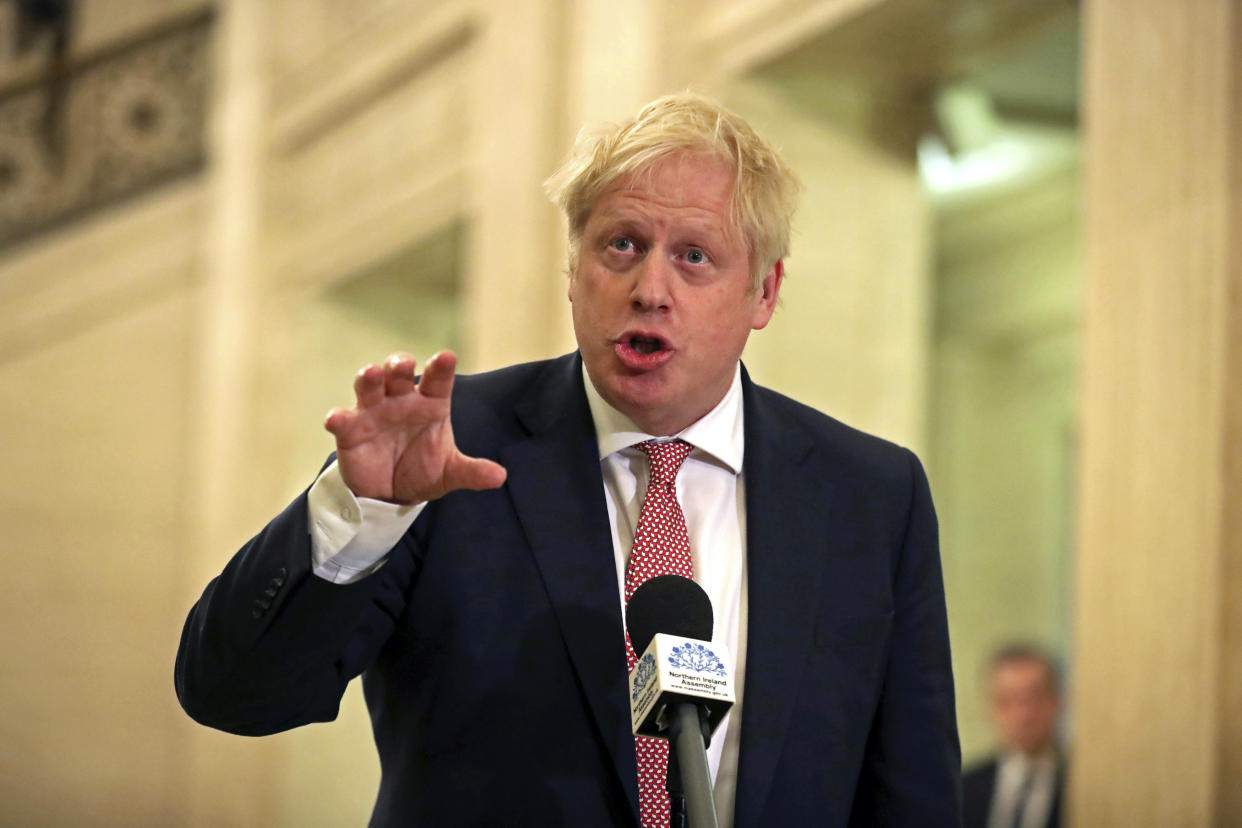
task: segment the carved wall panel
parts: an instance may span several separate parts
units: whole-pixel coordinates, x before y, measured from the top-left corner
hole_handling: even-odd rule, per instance
[[[204,132],[211,59],[212,13],[207,10],[157,28],[40,77],[0,90],[0,250],[71,219],[200,168],[204,157]]]

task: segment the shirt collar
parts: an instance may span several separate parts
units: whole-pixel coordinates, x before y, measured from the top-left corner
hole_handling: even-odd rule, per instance
[[[1010,772],[1024,776],[1028,773],[1049,773],[1055,770],[1056,760],[1056,753],[1051,747],[1034,756],[1028,756],[1019,752],[1007,752],[1003,755],[1001,763],[1004,768],[1008,768]]]
[[[646,440],[682,439],[694,446],[696,451],[708,454],[737,474],[741,472],[744,450],[744,430],[740,363],[737,364],[730,387],[720,402],[708,413],[672,437],[655,437],[644,432],[625,415],[609,404],[594,387],[583,364],[583,378],[590,412],[594,423],[600,459]]]

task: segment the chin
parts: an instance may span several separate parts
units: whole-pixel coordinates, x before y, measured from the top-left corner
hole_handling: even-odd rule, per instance
[[[642,375],[634,377],[617,377],[614,387],[617,397],[628,405],[643,409],[657,409],[667,405],[677,396],[666,383],[651,375]]]
[[[653,398],[647,395],[622,394],[618,396],[618,404],[615,406],[637,424],[641,425],[644,421],[664,409],[667,404],[666,400]]]

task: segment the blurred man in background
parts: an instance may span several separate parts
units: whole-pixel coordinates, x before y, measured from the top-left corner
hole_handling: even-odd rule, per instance
[[[1056,828],[1060,827],[1066,763],[1058,750],[1056,735],[1060,706],[1059,672],[1053,657],[1035,645],[1020,643],[1002,646],[990,659],[987,682],[990,711],[999,743],[997,753],[965,772],[963,779],[964,801],[964,828]]]

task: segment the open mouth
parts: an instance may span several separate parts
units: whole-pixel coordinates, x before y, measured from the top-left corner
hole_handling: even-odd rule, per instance
[[[617,341],[615,350],[622,363],[633,370],[646,371],[660,367],[672,357],[673,350],[669,342],[659,336],[649,333],[631,333],[623,336]]]
[[[648,355],[664,349],[664,345],[660,339],[652,337],[634,336],[629,339],[629,346],[640,355]]]

